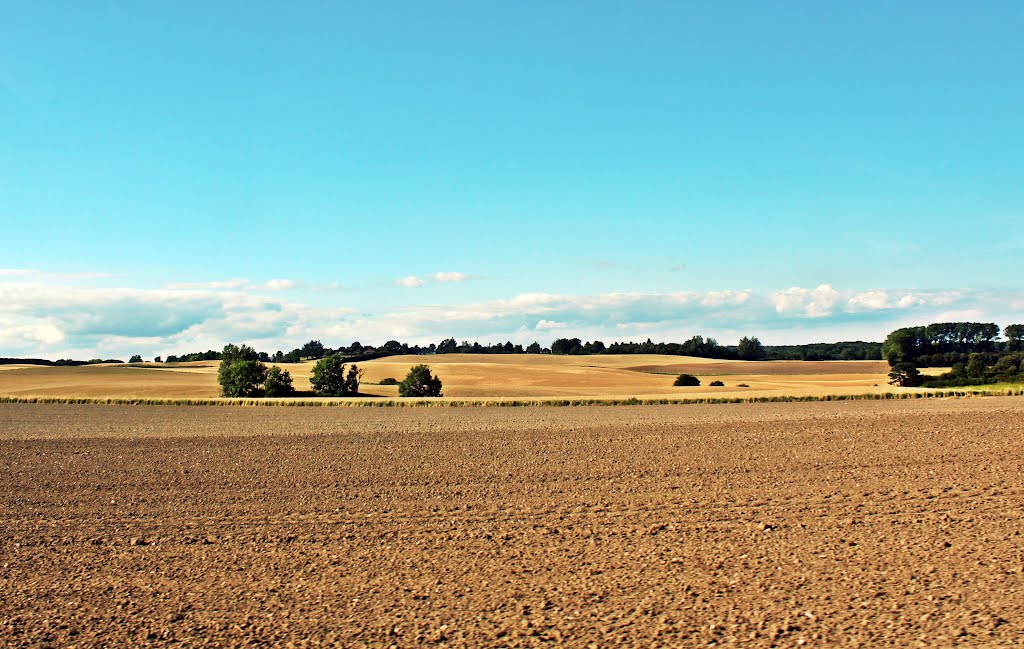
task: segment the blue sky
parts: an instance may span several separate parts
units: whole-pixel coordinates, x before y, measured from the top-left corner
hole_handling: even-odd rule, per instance
[[[319,338],[329,345],[457,338],[548,342],[562,333],[609,340],[715,335],[726,344],[750,333],[769,343],[883,338],[894,326],[958,318],[1024,322],[1024,187],[1023,6],[1020,2],[706,3],[670,2],[78,3],[4,3],[0,14],[0,355],[108,355],[174,353],[245,340],[272,351]]]

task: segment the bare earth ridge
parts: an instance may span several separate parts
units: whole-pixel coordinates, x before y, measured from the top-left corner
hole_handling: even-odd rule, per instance
[[[1019,645],[1024,639],[1023,398],[948,400],[574,408],[347,409],[0,404],[0,645],[16,647],[129,646],[462,646],[705,646],[738,642],[754,646],[841,645],[946,646]]]

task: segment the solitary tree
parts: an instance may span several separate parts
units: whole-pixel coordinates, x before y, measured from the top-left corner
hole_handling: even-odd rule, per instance
[[[346,365],[342,356],[335,354],[324,358],[317,362],[313,369],[310,381],[312,386],[317,393],[323,396],[353,396],[358,393],[359,383],[362,372],[353,364],[346,373]]]
[[[440,379],[432,375],[428,366],[423,364],[412,367],[407,375],[399,384],[399,395],[403,397],[438,397],[442,396],[442,383]]]
[[[143,362],[142,356],[137,354],[132,356],[131,357],[129,361],[131,363],[139,363]]]

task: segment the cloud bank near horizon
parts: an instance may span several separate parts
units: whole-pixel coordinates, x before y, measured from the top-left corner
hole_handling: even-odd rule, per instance
[[[286,279],[257,282],[241,279],[193,283],[172,283],[160,288],[98,287],[93,282],[103,274],[52,274],[38,271],[0,269],[0,356],[88,358],[167,355],[222,347],[226,342],[245,342],[265,351],[288,350],[314,338],[332,347],[358,340],[366,344],[380,344],[389,339],[425,344],[449,337],[487,342],[510,340],[525,344],[537,340],[546,345],[557,336],[573,336],[586,339],[682,341],[694,335],[712,336],[729,345],[743,335],[755,335],[768,345],[846,340],[881,340],[889,331],[900,326],[950,320],[997,321],[1001,326],[1024,319],[1024,291],[878,289],[846,290],[825,284],[760,293],[747,289],[663,293],[615,292],[583,296],[528,291],[505,299],[459,304],[415,304],[368,314],[351,305],[323,307],[302,298],[326,288]],[[438,283],[465,281],[473,276],[460,273],[437,273],[425,278]]]

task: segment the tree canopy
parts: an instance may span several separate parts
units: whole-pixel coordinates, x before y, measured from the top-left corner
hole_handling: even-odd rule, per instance
[[[237,398],[290,396],[293,392],[291,374],[276,367],[268,368],[259,358],[258,354],[250,346],[227,344],[221,353],[221,360],[218,370],[218,381],[221,386],[223,396]]]
[[[358,394],[360,380],[362,373],[354,364],[346,370],[346,364],[342,356],[335,354],[326,357],[318,361],[312,371],[310,382],[313,388],[319,395],[341,397],[354,396]]]
[[[420,364],[412,367],[407,375],[399,384],[399,396],[406,397],[442,397],[442,381],[437,377],[432,375],[430,369],[427,365]]]

